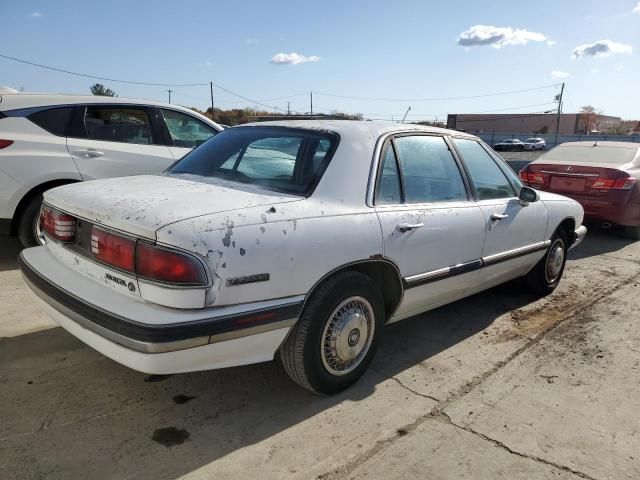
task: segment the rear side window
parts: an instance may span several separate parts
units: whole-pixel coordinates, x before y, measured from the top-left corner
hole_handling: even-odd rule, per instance
[[[54,135],[63,137],[66,136],[67,129],[72,113],[72,107],[63,107],[59,108],[51,108],[33,113],[27,117],[31,121],[48,132]]]
[[[408,136],[396,138],[395,143],[404,181],[406,203],[422,203],[467,200],[466,191],[461,174],[447,145],[442,137],[430,136]]]
[[[203,143],[218,132],[210,126],[199,120],[189,115],[172,110],[162,109],[163,116],[173,142],[174,146],[178,147],[193,148]]]
[[[402,203],[401,185],[397,162],[394,150],[392,144],[388,143],[384,154],[381,174],[379,182],[378,192],[376,198],[376,204],[383,205],[392,205]]]
[[[144,109],[115,107],[101,107],[87,106],[84,118],[84,124],[88,139],[126,143],[139,144],[154,144],[149,119]]]
[[[515,191],[507,178],[501,169],[483,147],[476,140],[458,139],[454,139],[455,144],[460,152],[469,171],[470,176],[475,186],[479,200],[486,200],[515,197]]]
[[[273,190],[300,195],[308,195],[320,178],[337,146],[338,138],[336,134],[300,129],[277,127],[239,127],[222,131],[187,155],[168,171],[173,174],[187,174],[225,179],[241,183],[258,185]]]

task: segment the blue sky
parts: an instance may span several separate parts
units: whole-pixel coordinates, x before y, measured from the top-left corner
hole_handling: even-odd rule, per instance
[[[410,119],[430,119],[450,113],[469,113],[502,110],[506,113],[535,112],[553,108],[554,87],[508,95],[460,100],[419,101],[415,99],[468,96],[532,88],[567,82],[566,113],[589,103],[609,114],[640,119],[640,100],[637,95],[640,71],[640,10],[638,0],[564,0],[528,2],[501,1],[331,1],[315,2],[291,1],[113,1],[109,2],[0,0],[0,53],[64,69],[113,78],[160,83],[196,83],[212,81],[243,96],[283,109],[309,111],[309,91],[314,91],[314,110],[360,112],[371,118],[398,118],[411,105]],[[0,59],[0,84],[32,91],[86,93],[94,81]],[[167,100],[166,87],[128,85],[104,81],[122,96]],[[209,88],[203,87],[174,87],[173,102],[203,108],[209,105]],[[227,108],[254,105],[216,88],[216,106]],[[395,102],[332,97],[324,93],[353,97],[407,99]]]

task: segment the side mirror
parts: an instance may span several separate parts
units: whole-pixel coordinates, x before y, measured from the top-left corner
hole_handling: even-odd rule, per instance
[[[519,198],[520,202],[524,205],[528,205],[530,203],[538,201],[541,198],[538,192],[532,188],[525,186],[520,189]]]

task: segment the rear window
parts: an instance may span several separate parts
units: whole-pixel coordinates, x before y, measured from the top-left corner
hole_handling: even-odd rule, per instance
[[[178,174],[187,174],[224,179],[242,183],[258,185],[273,190],[300,195],[309,195],[322,175],[338,143],[338,138],[336,134],[281,127],[240,127],[225,130],[198,147],[169,169],[169,173]]]
[[[51,108],[33,113],[27,117],[31,121],[51,134],[58,136],[65,136],[67,128],[72,112],[72,107],[62,107],[60,108]]]
[[[569,162],[592,163],[604,163],[617,164],[621,165],[632,162],[639,148],[633,146],[627,147],[601,146],[584,146],[560,145],[538,159],[539,163],[546,162]]]

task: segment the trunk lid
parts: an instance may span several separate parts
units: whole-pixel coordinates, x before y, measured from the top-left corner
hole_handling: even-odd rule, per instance
[[[281,203],[299,201],[300,197],[261,189],[253,186],[227,182],[220,180],[195,176],[144,175],[139,176],[105,179],[62,186],[45,192],[44,199],[46,203],[72,215],[140,237],[155,240],[157,230],[169,224],[198,216],[260,206],[270,206]]]

